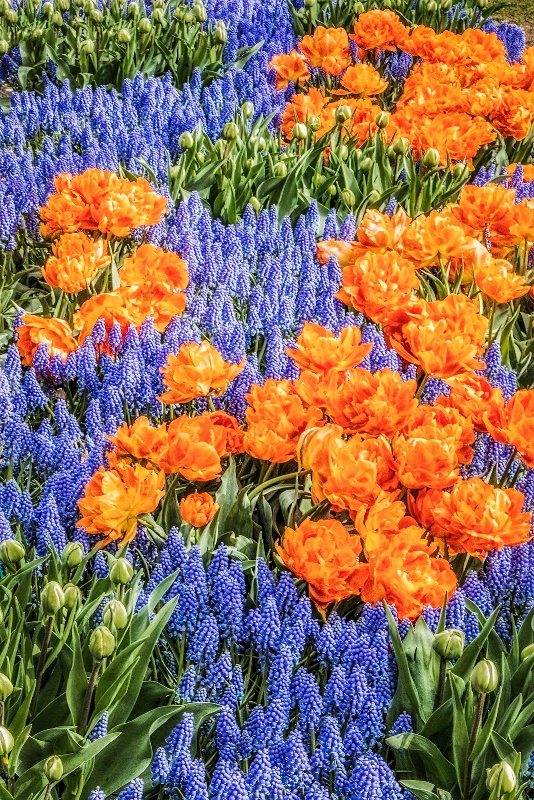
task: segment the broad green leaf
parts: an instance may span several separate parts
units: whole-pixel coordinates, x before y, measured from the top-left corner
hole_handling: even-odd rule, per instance
[[[453,724],[452,749],[458,787],[461,787],[468,758],[469,740],[469,735],[466,722],[464,709],[461,698],[461,692],[463,689],[463,682],[457,676],[450,674],[449,678],[452,692],[453,706]]]
[[[425,766],[427,776],[432,776],[435,780],[437,785],[445,787],[450,787],[455,785],[456,781],[456,775],[454,765],[448,761],[435,744],[424,737],[413,733],[405,733],[389,737],[385,740],[388,745],[397,750],[415,751],[419,754]]]
[[[74,626],[72,634],[73,659],[67,682],[66,691],[66,697],[71,717],[72,724],[76,727],[79,722],[82,710],[84,699],[88,685],[88,680],[84,664],[79,632],[77,626]]]
[[[412,677],[406,655],[397,625],[388,606],[384,602],[384,608],[388,623],[388,628],[399,671],[399,675],[397,689],[388,712],[388,726],[392,725],[402,711],[407,711],[414,720],[423,720],[418,692]]]

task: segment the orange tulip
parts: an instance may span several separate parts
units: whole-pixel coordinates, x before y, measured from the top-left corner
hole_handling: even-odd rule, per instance
[[[140,327],[148,316],[154,320],[154,326],[159,332],[163,332],[175,316],[179,316],[184,312],[186,305],[186,295],[179,291],[168,291],[164,284],[138,283],[131,286],[122,287],[114,292],[120,300],[124,311],[129,315],[136,327]]]
[[[512,213],[514,204],[515,190],[496,184],[487,184],[483,186],[469,185],[464,187],[457,206],[452,206],[452,215],[457,218],[460,224],[472,231],[474,235],[484,235],[487,230],[491,231],[494,226],[511,225]]]
[[[360,14],[354,26],[354,34],[350,36],[363,50],[394,50],[404,42],[410,30],[403,24],[397,14],[389,10],[372,10]]]
[[[213,518],[220,507],[209,493],[204,492],[199,494],[195,492],[184,497],[180,502],[180,511],[183,521],[197,528],[205,527]]]
[[[521,544],[529,540],[531,525],[531,512],[522,512],[525,496],[515,489],[503,489],[490,486],[478,477],[473,477],[455,484],[450,493],[433,490],[420,493],[414,507],[429,523],[431,536],[443,541],[449,554],[466,553],[482,559],[488,551],[499,550],[504,546],[512,546]]]
[[[373,344],[361,344],[361,330],[355,326],[349,326],[343,329],[338,337],[321,325],[305,322],[302,331],[298,337],[294,348],[287,348],[286,353],[301,370],[307,370],[319,374],[325,374],[332,370],[339,372],[343,372],[360,363],[372,350]]]
[[[208,413],[202,416],[207,417],[217,430],[224,434],[224,448],[222,445],[222,439],[220,445],[218,445],[218,451],[221,458],[225,457],[231,454],[236,454],[244,452],[244,432],[239,426],[237,419],[223,411],[217,411]]]
[[[321,429],[304,434],[301,440],[299,456],[303,468],[312,471],[312,497],[316,503],[328,499],[335,511],[343,511],[356,512],[363,505],[370,505],[384,492],[394,493],[398,485],[390,445],[384,437],[365,437],[357,433],[347,441],[342,438],[342,428],[335,425],[328,425]]]
[[[67,323],[63,320],[51,318],[44,318],[36,315],[24,314],[21,319],[22,324],[17,327],[17,346],[24,366],[31,366],[35,352],[40,344],[46,344],[50,356],[59,355],[64,362],[70,353],[76,351],[78,346]]]
[[[335,91],[336,94],[345,94],[356,95],[366,97],[381,94],[388,86],[388,81],[382,78],[377,70],[371,64],[358,63],[348,68],[341,79],[340,83],[341,89]]]
[[[74,326],[80,333],[78,339],[80,346],[92,332],[95,325],[100,319],[104,319],[107,335],[115,323],[119,323],[123,337],[124,337],[130,326],[140,324],[133,306],[126,306],[118,292],[112,292],[93,296],[84,302],[73,318]]]
[[[304,431],[322,424],[322,412],[317,408],[307,408],[297,394],[291,382],[287,380],[276,381],[268,378],[263,386],[253,385],[246,397],[249,406],[246,412],[247,427],[244,436],[244,447],[246,452],[256,458],[277,463],[284,463],[296,457],[298,440]]]
[[[499,304],[508,303],[527,294],[530,288],[523,276],[514,273],[512,265],[504,259],[492,259],[489,264],[478,268],[474,271],[475,282],[478,288],[485,296]]]
[[[276,72],[276,91],[286,90],[290,82],[294,84],[303,84],[310,78],[310,72],[302,55],[293,49],[288,55],[282,54],[273,57],[268,66],[268,70],[274,68]]]
[[[440,156],[440,165],[445,168],[452,161],[467,161],[469,166],[482,145],[495,141],[497,134],[492,125],[487,121],[479,117],[472,117],[463,111],[439,113],[431,117],[425,117],[404,113],[402,110],[392,115],[391,124],[396,126],[399,135],[405,137],[410,141],[414,155],[416,159],[422,158],[427,150],[431,148],[436,149]]]
[[[405,427],[413,415],[418,404],[414,397],[417,386],[414,380],[403,381],[400,375],[388,368],[372,373],[365,369],[357,368],[352,370],[345,376],[341,385],[335,387],[328,397],[327,412],[335,424],[341,426],[345,433],[365,433],[372,436],[384,435],[389,439],[398,431]]]
[[[321,68],[329,75],[338,75],[352,62],[347,32],[342,28],[326,28],[320,25],[315,28],[313,37],[306,34],[298,44],[299,49],[311,67]]]
[[[159,398],[163,403],[170,404],[187,403],[194,399],[212,394],[219,395],[223,393],[244,368],[245,362],[244,358],[239,364],[232,364],[224,360],[219,352],[208,341],[204,341],[200,344],[190,342],[182,345],[177,355],[169,355],[167,365],[162,368],[163,382],[168,390]]]
[[[178,473],[188,481],[205,482],[216,479],[222,471],[221,458],[227,453],[226,446],[226,433],[223,426],[214,424],[209,414],[192,417],[182,415],[170,423],[167,430],[168,445],[159,458],[159,466],[168,474],[174,474]]]
[[[403,235],[411,221],[404,210],[400,208],[397,212],[390,217],[374,209],[367,209],[357,230],[357,238],[359,243],[368,250],[396,250],[400,245]]]
[[[404,256],[415,262],[418,268],[426,268],[440,265],[447,269],[448,262],[452,259],[459,261],[460,265],[482,265],[490,261],[490,256],[486,248],[476,239],[467,233],[462,223],[455,219],[455,206],[452,210],[436,211],[431,211],[429,215],[418,216],[406,229],[399,244]]]
[[[485,414],[484,419],[489,433],[498,442],[511,445],[517,449],[518,455],[529,468],[534,468],[534,439],[532,433],[534,429],[534,391],[525,389],[515,393],[507,404],[503,419],[496,423],[489,412]]]
[[[328,102],[323,93],[312,86],[307,93],[293,95],[282,116],[282,124],[281,129],[284,136],[287,141],[292,140],[292,132],[296,122],[307,123],[311,117],[316,117],[320,118],[323,109]]]
[[[77,502],[82,517],[76,524],[90,534],[101,534],[105,536],[101,547],[113,541],[129,542],[135,537],[137,530],[138,518],[155,510],[164,494],[164,486],[165,476],[163,472],[148,470],[140,464],[130,465],[124,462],[117,462],[112,469],[106,470],[103,466],[94,474],[86,486],[84,496]]]
[[[115,454],[120,457],[126,456],[138,461],[148,462],[148,466],[159,467],[160,457],[168,446],[168,441],[166,425],[152,426],[146,416],[140,416],[135,419],[132,425],[124,423],[113,436],[105,434],[115,447]]]
[[[435,406],[455,408],[464,418],[471,418],[476,431],[487,434],[487,428],[485,420],[486,414],[494,425],[498,425],[502,422],[505,408],[504,397],[501,388],[495,388],[482,376],[471,373],[464,373],[446,380],[451,388],[449,397],[439,396],[435,402]]]
[[[137,248],[130,258],[126,258],[118,274],[121,286],[128,287],[138,284],[148,285],[159,288],[165,288],[169,293],[178,290],[185,291],[189,281],[187,267],[185,263],[176,253],[168,252],[151,244],[144,244]]]
[[[351,536],[345,527],[338,521],[334,519],[315,521],[307,519],[296,529],[286,528],[281,545],[276,543],[276,550],[287,568],[299,578],[308,582],[310,599],[321,609],[325,609],[330,604],[347,598],[354,594],[359,566],[358,557],[361,551],[360,539],[356,536]]]
[[[54,288],[58,288],[68,293],[77,293],[86,289],[101,269],[108,265],[112,261],[107,252],[107,243],[102,239],[93,239],[81,232],[63,234],[52,246],[52,254],[42,269],[42,273],[46,283]]]

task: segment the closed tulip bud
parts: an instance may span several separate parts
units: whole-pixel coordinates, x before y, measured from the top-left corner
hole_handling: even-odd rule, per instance
[[[81,602],[82,597],[81,590],[75,584],[69,583],[64,586],[63,589],[65,598],[64,607],[68,610],[72,610],[77,604]]]
[[[59,12],[55,12],[52,19],[52,22],[55,27],[61,28],[64,23],[63,17],[61,13]]]
[[[216,154],[218,158],[222,158],[224,156],[224,152],[226,147],[225,143],[223,140],[219,139],[215,144],[215,148]]]
[[[128,15],[133,19],[137,18],[139,14],[139,7],[137,3],[132,1],[128,7]]]
[[[298,141],[302,141],[306,140],[308,135],[308,131],[307,126],[303,123],[296,123],[292,131],[292,137]]]
[[[187,150],[193,148],[194,144],[194,139],[190,131],[185,131],[179,138],[179,145],[182,150]]]
[[[193,22],[195,18],[192,12],[188,11],[186,11],[183,16],[183,19],[185,23],[189,25]]]
[[[284,162],[278,162],[274,167],[274,175],[277,177],[283,178],[287,176],[287,168]]]
[[[359,2],[359,0],[358,0],[354,3],[353,10],[356,15],[360,15],[360,14],[364,13],[365,9],[363,3]]]
[[[241,107],[243,115],[247,119],[251,119],[254,115],[255,110],[254,105],[251,101],[246,101]]]
[[[77,567],[82,562],[84,555],[83,547],[80,542],[69,542],[62,551],[61,559],[62,557],[62,563],[67,567],[71,569]],[[94,51],[94,44],[91,40],[87,40],[83,43],[88,46],[89,42],[93,47],[89,52]]]
[[[342,198],[345,204],[348,208],[352,208],[355,205],[356,199],[354,194],[349,188],[344,188],[341,193]]]
[[[429,148],[425,153],[423,157],[422,162],[424,166],[430,169],[435,168],[440,165],[440,155],[438,150],[434,148]]]
[[[393,152],[398,155],[406,155],[410,148],[410,143],[406,138],[402,137],[393,143],[392,148]]]
[[[328,191],[331,196],[336,196],[338,191],[337,187],[335,184],[331,184],[328,190]]]
[[[4,674],[0,672],[0,701],[4,701],[12,695],[14,687],[10,679]]]
[[[314,7],[316,0],[305,0],[305,4],[304,2],[305,8],[306,8],[310,9]]]
[[[434,0],[430,0],[427,4],[427,10],[432,13],[434,13],[437,9],[437,4]]]
[[[44,772],[45,776],[50,783],[56,783],[60,781],[63,775],[64,770],[62,760],[57,756],[53,755],[46,760],[44,766]]]
[[[517,780],[515,773],[511,765],[507,761],[502,761],[496,764],[492,768],[487,770],[486,787],[490,793],[500,783],[500,795],[511,792],[516,788]]]
[[[311,131],[316,132],[321,126],[321,121],[320,117],[313,115],[308,118],[308,119],[307,123],[308,127]]]
[[[91,634],[89,644],[90,651],[95,661],[100,662],[105,658],[111,656],[115,649],[115,638],[111,631],[104,625],[99,625]]]
[[[221,20],[218,20],[215,26],[214,31],[214,35],[216,43],[221,44],[226,44],[227,40],[227,31],[225,23]]]
[[[326,176],[322,174],[319,174],[315,176],[315,183],[318,188],[320,188],[326,181]]]
[[[93,7],[90,16],[93,21],[98,24],[102,22],[103,20],[103,15],[101,11],[96,7]]]
[[[193,11],[196,21],[200,23],[204,23],[207,19],[207,14],[205,6],[201,3],[196,3],[193,7]]]
[[[496,666],[492,661],[483,658],[474,668],[471,675],[471,685],[474,691],[479,694],[485,694],[496,689],[499,682],[499,678]]]
[[[64,13],[69,10],[70,5],[70,1],[68,0],[56,0],[56,4],[60,11]]]
[[[118,33],[117,37],[119,42],[126,44],[130,43],[131,39],[131,35],[130,33],[126,28],[122,28]]]
[[[112,583],[116,585],[127,585],[132,579],[134,572],[133,567],[127,559],[121,557],[116,560],[110,569],[109,576]]]
[[[109,628],[115,627],[118,630],[122,630],[128,625],[128,613],[123,603],[118,600],[111,600],[105,607],[103,611],[102,618],[103,624]]]
[[[368,201],[369,204],[373,204],[379,201],[381,196],[379,191],[375,189],[369,194]]]
[[[14,739],[11,733],[8,729],[3,726],[0,726],[0,756],[6,756],[13,750],[14,744]]]
[[[260,150],[264,150],[266,146],[266,142],[263,136],[258,139],[258,149]]]
[[[142,17],[139,21],[138,25],[138,29],[141,34],[147,34],[151,29],[152,25],[150,19],[147,17]]]
[[[463,163],[458,163],[453,166],[452,172],[453,176],[456,180],[460,180],[466,178],[469,172],[467,165]]]
[[[261,210],[261,204],[257,197],[253,196],[252,196],[249,201],[250,204],[255,211],[258,212]]]
[[[343,144],[342,144],[339,150],[339,157],[344,161],[348,158],[349,152],[347,145]]]
[[[379,129],[384,129],[388,126],[390,119],[389,113],[385,111],[380,111],[382,112],[378,113],[375,119],[375,123]]]
[[[171,165],[169,172],[169,176],[171,180],[174,180],[178,178],[181,172],[181,168],[177,165],[173,165],[172,167]]]
[[[361,171],[365,173],[367,173],[371,170],[373,163],[370,157],[365,157],[361,162],[360,167]]]
[[[197,160],[200,164],[204,164],[205,160],[205,156],[203,152],[199,151],[196,155]]]
[[[55,581],[50,581],[44,587],[41,594],[41,607],[45,616],[50,617],[54,616],[64,605],[65,599],[62,587]]]
[[[52,3],[50,2],[45,2],[43,5],[42,10],[43,14],[46,18],[50,18],[53,14],[54,12],[54,8]]]
[[[441,5],[441,10],[446,11],[450,10],[452,6],[452,0],[442,0]]]
[[[153,9],[163,9],[165,4],[164,1],[165,0],[154,0],[153,7]]]
[[[391,9],[393,5],[392,0],[383,0],[382,5],[383,8],[387,9]]]
[[[341,125],[345,122],[351,118],[352,114],[351,108],[349,106],[341,105],[336,110],[335,114],[335,118],[336,124]]]
[[[21,561],[25,554],[25,549],[19,542],[13,539],[6,539],[0,545],[0,560],[5,564],[12,565],[17,564]]]
[[[233,122],[229,122],[224,125],[221,133],[221,137],[227,141],[231,141],[237,139],[239,132],[238,126]]]
[[[5,16],[8,9],[8,7],[6,3],[2,0],[0,0],[0,17],[4,17]]]
[[[152,17],[152,22],[155,24],[159,24],[164,20],[165,16],[164,11],[160,8],[156,8],[153,10]]]
[[[11,8],[7,10],[6,14],[6,18],[9,23],[13,25],[17,23],[18,19],[18,15],[16,11]]]
[[[31,37],[33,41],[38,41],[42,38],[43,34],[43,32],[42,28],[38,27],[32,32]]]
[[[438,655],[447,660],[456,660],[461,656],[464,648],[464,636],[463,632],[452,629],[450,630],[445,630],[435,635],[433,644],[433,648]]]
[[[524,648],[521,652],[521,657],[522,661],[524,661],[533,656],[534,656],[534,643],[532,643]]]

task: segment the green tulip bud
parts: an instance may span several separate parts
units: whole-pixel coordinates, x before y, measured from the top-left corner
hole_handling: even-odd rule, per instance
[[[17,23],[18,19],[18,15],[16,11],[12,8],[9,8],[6,13],[6,18],[9,23],[13,25]]]
[[[186,24],[190,24],[193,23],[194,19],[195,19],[193,13],[189,11],[185,11],[183,15],[183,19]]]
[[[383,0],[382,3],[382,7],[386,9],[391,9],[393,4],[392,1],[393,0]]]
[[[178,178],[181,172],[180,166],[178,165],[173,165],[172,167],[171,165],[169,172],[169,176],[171,180],[174,180]]]
[[[196,155],[197,160],[200,164],[204,164],[205,160],[205,156],[203,152],[202,151],[198,151]]]
[[[128,7],[128,15],[133,19],[137,18],[139,14],[139,7],[137,3],[132,1]]]
[[[231,141],[237,139],[239,132],[238,126],[233,122],[228,122],[223,127],[221,135],[223,139],[227,141]]]
[[[429,12],[434,13],[437,9],[437,3],[433,0],[429,0],[426,7]]]
[[[207,14],[205,6],[201,3],[195,3],[193,7],[193,11],[196,21],[200,23],[204,23],[207,19]]]
[[[46,18],[50,18],[53,15],[54,11],[54,7],[52,3],[50,2],[45,2],[43,5],[42,10],[43,14]]]
[[[82,598],[81,589],[80,591],[79,587],[71,583],[67,583],[63,588],[65,598],[64,607],[68,610],[72,610],[75,606],[81,602]]]
[[[328,193],[332,196],[336,196],[338,192],[338,189],[336,185],[335,184],[331,184],[328,190]]]
[[[113,626],[118,630],[124,629],[128,623],[128,613],[123,603],[118,600],[111,600],[105,607],[103,611],[102,618],[104,625],[111,629]]]
[[[153,24],[159,24],[164,20],[165,16],[165,15],[164,11],[160,8],[155,8],[153,11],[151,19]]]
[[[155,9],[163,9],[165,4],[164,0],[154,0],[153,7]]]
[[[315,5],[315,0],[305,0],[305,4],[304,2],[305,8],[310,9]]]
[[[55,27],[61,27],[64,23],[63,17],[61,13],[59,12],[55,12],[52,18],[52,22]]]
[[[348,158],[349,152],[347,145],[344,144],[343,143],[339,149],[339,155],[340,159],[344,161]]]
[[[287,168],[285,163],[283,162],[278,162],[274,167],[273,171],[275,176],[278,177],[283,178],[287,176]]]
[[[38,41],[42,38],[43,34],[43,32],[42,28],[38,27],[39,28],[34,29],[31,35],[31,39],[34,41]]]
[[[440,155],[438,150],[434,148],[429,148],[425,153],[423,157],[422,162],[424,166],[430,169],[438,167],[440,163]]]
[[[241,107],[243,115],[246,119],[251,119],[254,115],[255,110],[254,105],[251,101],[246,101]]]
[[[215,26],[214,31],[214,35],[216,43],[221,44],[226,44],[227,40],[227,31],[225,23],[221,20],[218,20]]]
[[[126,28],[122,28],[118,33],[117,37],[119,42],[126,44],[130,43],[131,39],[131,35],[130,33]]]
[[[437,652],[440,657],[449,661],[458,659],[461,656],[464,649],[464,634],[460,631],[451,629],[442,631],[434,636],[433,649]]]
[[[4,674],[0,672],[0,701],[5,701],[13,692],[14,687],[10,679]]]
[[[260,150],[264,150],[266,146],[266,142],[263,136],[258,139],[258,149]]]
[[[57,756],[53,755],[46,760],[44,766],[44,773],[49,783],[56,783],[60,781],[63,775],[64,770],[62,760]]]
[[[224,156],[224,152],[226,147],[225,143],[223,140],[219,139],[215,144],[215,148],[216,154],[218,158],[222,158]]]
[[[409,142],[406,138],[402,137],[395,141],[392,146],[393,152],[397,155],[405,155],[409,152],[410,146]]]
[[[115,638],[111,631],[104,625],[99,625],[91,634],[89,644],[90,651],[95,661],[99,662],[112,655],[115,649]]]
[[[381,196],[379,191],[375,189],[373,190],[372,190],[368,197],[367,202],[371,205],[379,201]]]
[[[0,0],[0,18],[5,16],[7,12],[8,8],[8,6],[4,0]]]
[[[192,135],[189,131],[185,131],[179,138],[179,145],[183,151],[184,150],[190,149],[194,147],[194,139]]]
[[[109,576],[112,583],[116,585],[127,585],[131,580],[134,573],[134,569],[128,560],[122,557],[114,562],[110,570]]]
[[[82,562],[84,555],[83,547],[80,542],[69,542],[62,551],[62,562],[66,567],[71,569],[77,567]],[[83,44],[87,48],[87,52],[94,52],[94,42],[91,40],[86,40]],[[88,44],[93,46],[88,48],[87,47]]]
[[[358,1],[360,0],[357,0],[354,4],[353,9],[354,13],[359,16],[360,14],[364,13],[365,9],[364,4]]]
[[[524,648],[521,652],[521,660],[524,661],[531,657],[532,656],[534,656],[534,643],[532,643]]]
[[[14,745],[14,739],[10,731],[4,726],[0,726],[0,756],[5,756],[9,754],[13,749]]]
[[[103,19],[103,15],[101,11],[95,6],[91,9],[90,16],[92,21],[98,24],[102,23]]]
[[[341,193],[342,198],[347,208],[351,208],[355,205],[356,199],[355,195],[349,188],[344,188]]]
[[[307,126],[303,123],[296,123],[292,131],[292,135],[294,139],[298,141],[302,141],[306,140],[308,135],[308,131]]]
[[[147,17],[143,17],[139,20],[138,27],[140,34],[147,34],[151,29],[152,25],[150,19]]]
[[[500,782],[500,794],[506,794],[513,791],[516,787],[517,783],[517,779],[514,770],[510,764],[505,761],[495,764],[492,768],[487,770],[486,787],[490,793]]]
[[[478,694],[485,694],[496,689],[499,683],[499,676],[495,665],[491,660],[484,659],[477,663],[472,672],[471,677],[471,685],[474,691]]]
[[[249,199],[249,203],[256,212],[259,212],[261,209],[261,204],[257,197],[253,196]]]
[[[369,157],[365,157],[361,162],[360,167],[361,171],[365,173],[368,173],[371,169],[373,165],[372,159]]]
[[[50,617],[54,616],[64,605],[65,601],[64,593],[62,587],[55,581],[49,581],[44,587],[41,594],[41,607],[45,616]]]
[[[25,549],[19,542],[14,539],[6,539],[0,545],[0,561],[7,565],[14,565],[19,563],[23,558],[25,554]]]
[[[443,11],[447,11],[451,9],[452,5],[452,0],[442,0],[441,3],[441,10]]]
[[[321,126],[321,121],[320,117],[313,115],[308,118],[307,123],[308,127],[311,131],[316,132]]]
[[[56,4],[60,11],[64,13],[69,10],[70,4],[70,0],[56,0]]]
[[[335,114],[335,118],[336,124],[341,125],[352,117],[352,112],[349,106],[341,105],[336,110]]]
[[[379,129],[385,129],[388,125],[390,120],[390,116],[388,112],[382,111],[375,117],[375,123]]]
[[[464,163],[458,163],[454,165],[452,171],[453,177],[457,180],[464,179],[467,175],[469,171],[467,165]]]

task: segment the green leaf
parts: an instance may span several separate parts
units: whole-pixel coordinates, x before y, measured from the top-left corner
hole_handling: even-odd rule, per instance
[[[407,788],[418,800],[439,800],[438,796],[433,792],[434,784],[426,781],[418,780],[401,780],[400,783],[403,787]]]
[[[397,625],[388,606],[385,602],[384,607],[388,623],[388,629],[397,663],[399,674],[397,689],[388,713],[388,725],[392,724],[402,711],[406,711],[415,719],[423,720],[418,692],[412,677],[406,655]]]
[[[70,713],[73,726],[77,726],[81,715],[84,699],[88,685],[88,680],[84,664],[79,632],[77,626],[74,626],[72,633],[72,639],[73,657],[67,681],[66,692],[66,697]]]
[[[456,663],[451,672],[464,680],[468,679],[481,651],[493,628],[500,612],[500,606],[498,606],[484,624],[482,629],[475,639],[466,647],[463,653]]]
[[[456,782],[456,775],[454,765],[449,761],[445,757],[434,743],[420,735],[412,733],[405,733],[386,738],[386,743],[393,748],[397,750],[415,751],[420,755],[425,767],[427,775],[435,778],[437,783],[441,786],[446,787],[454,786]]]
[[[469,741],[469,736],[460,692],[464,689],[463,681],[455,675],[450,674],[449,678],[451,686],[453,702],[453,726],[452,749],[458,787],[462,786],[463,778],[468,757]]]

